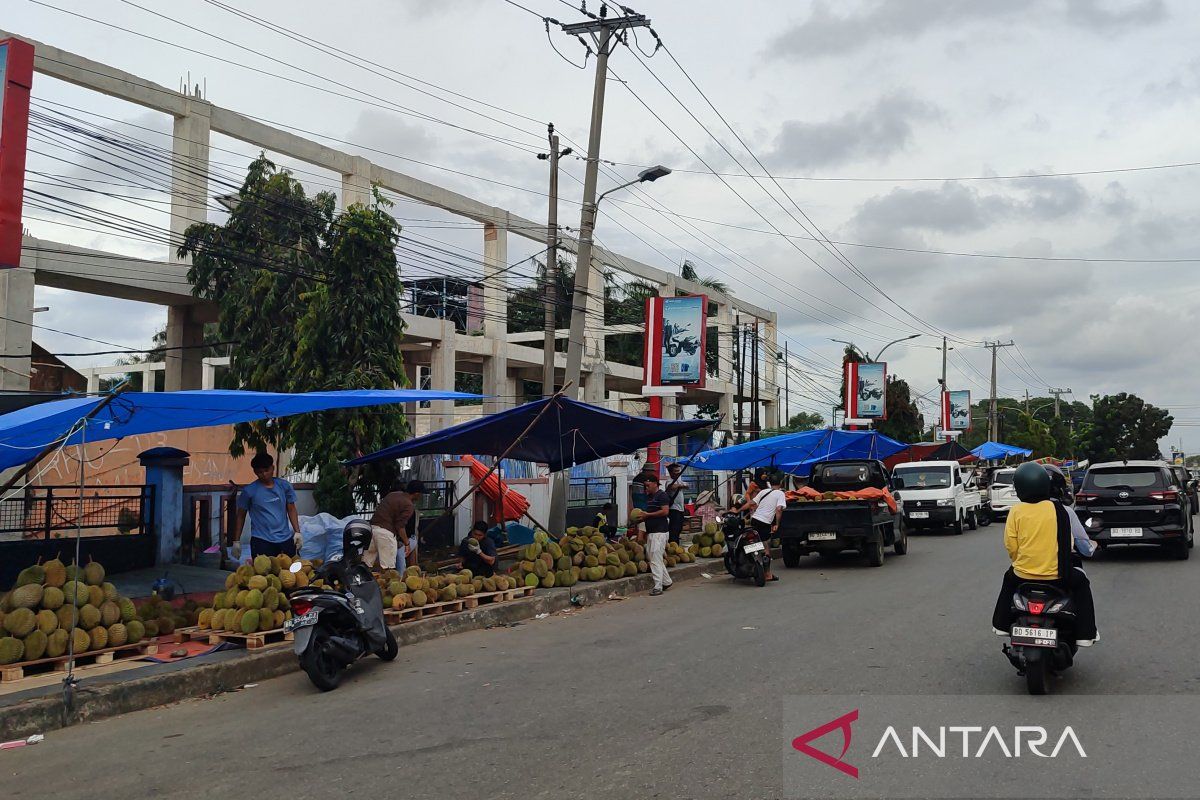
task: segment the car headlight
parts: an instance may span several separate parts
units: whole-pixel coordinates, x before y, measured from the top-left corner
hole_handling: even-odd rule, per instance
[[[941,507],[948,506],[952,506],[954,503],[954,499],[950,498],[943,498],[936,501],[937,506]]]

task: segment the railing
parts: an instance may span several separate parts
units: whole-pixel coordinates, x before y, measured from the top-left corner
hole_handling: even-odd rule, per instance
[[[0,501],[0,533],[21,533],[26,538],[58,538],[55,534],[80,529],[92,531],[106,530],[116,534],[143,534],[153,529],[153,486],[106,486],[103,491],[85,490],[81,505],[78,487],[64,486],[28,487],[24,496]]]
[[[607,502],[615,502],[615,495],[616,481],[615,477],[589,477],[572,479],[569,485],[567,503],[569,507],[585,507],[600,506]]]

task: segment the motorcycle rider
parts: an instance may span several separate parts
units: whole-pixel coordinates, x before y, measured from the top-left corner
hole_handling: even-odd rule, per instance
[[[767,558],[767,564],[765,576],[767,581],[777,581],[778,577],[773,575],[771,568],[771,539],[777,535],[781,515],[787,504],[786,494],[782,488],[782,474],[776,471],[768,478],[763,475],[756,476],[756,482],[762,480],[768,484],[766,488],[760,491],[746,502],[733,510],[740,513],[751,512],[750,522],[764,544]]]
[[[1083,571],[1072,566],[1074,537],[1072,521],[1075,513],[1062,502],[1066,494],[1065,481],[1054,499],[1056,481],[1042,465],[1027,461],[1014,473],[1013,484],[1020,502],[1010,510],[1005,529],[1005,543],[1012,565],[1005,573],[993,617],[993,629],[999,635],[1008,635],[1012,625],[1012,597],[1020,583],[1047,583],[1069,592],[1072,597],[1076,616],[1076,645],[1091,646],[1098,638],[1095,621],[1095,611],[1089,583]]]

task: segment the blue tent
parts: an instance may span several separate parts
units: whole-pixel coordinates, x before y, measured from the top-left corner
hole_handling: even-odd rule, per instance
[[[420,390],[349,390],[290,394],[233,390],[199,390],[170,392],[126,392],[118,394],[86,425],[86,432],[76,432],[67,441],[67,445],[78,444],[84,437],[89,442],[117,439],[144,433],[254,421],[311,412],[420,401],[477,398],[474,394]],[[96,396],[81,396],[29,406],[0,416],[0,470],[20,465],[36,457],[43,449],[71,429],[104,399]]]
[[[767,466],[781,469],[792,474],[807,475],[813,463],[834,459],[867,458],[883,459],[909,447],[875,431],[849,431],[825,429],[776,436],[718,449],[704,451],[697,455],[691,465],[696,468],[711,470],[736,470]]]
[[[632,452],[649,444],[712,425],[714,420],[674,421],[632,416],[559,396],[554,396],[493,414],[401,443],[350,461],[351,465],[425,454],[462,454],[499,456],[505,453],[515,440],[535,419],[542,410],[550,406],[533,427],[508,453],[507,458],[548,464],[551,472],[616,454]]]
[[[1032,455],[1032,450],[992,441],[987,441],[974,449],[970,452],[981,460],[1001,460],[1010,456],[1019,456],[1026,457]]]

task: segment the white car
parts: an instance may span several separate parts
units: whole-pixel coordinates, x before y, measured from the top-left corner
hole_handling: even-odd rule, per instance
[[[982,496],[975,485],[973,474],[965,472],[956,461],[929,461],[898,464],[892,471],[893,493],[901,505],[905,526],[912,529],[945,528],[958,535],[966,528],[973,530],[977,527]]]
[[[999,518],[1006,517],[1011,508],[1020,502],[1016,495],[1013,483],[1013,478],[1015,474],[1015,467],[996,470],[992,475],[989,490],[989,498],[993,514]]]

